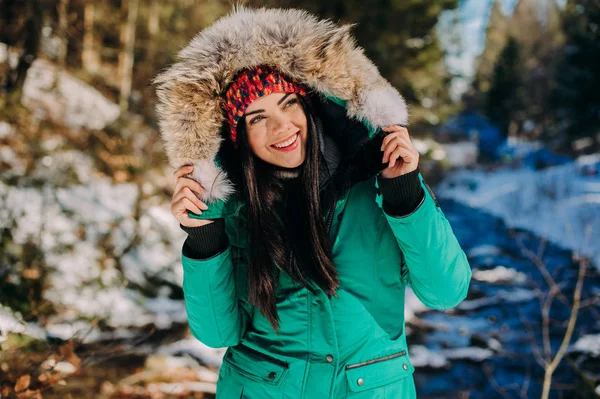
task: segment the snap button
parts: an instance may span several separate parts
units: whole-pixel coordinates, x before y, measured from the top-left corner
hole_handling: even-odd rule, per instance
[[[326,361],[330,363],[333,361],[333,356],[331,355],[327,355],[326,357]]]
[[[343,217],[343,212],[339,214],[338,217],[338,221],[341,221]]]
[[[405,364],[407,363],[403,364],[403,368],[404,370],[408,370],[409,368],[407,364]]]
[[[357,381],[357,385],[360,386],[362,386],[364,384],[364,380],[361,378],[360,377]]]
[[[276,376],[276,373],[274,372],[270,372],[268,376],[269,380],[274,380]]]

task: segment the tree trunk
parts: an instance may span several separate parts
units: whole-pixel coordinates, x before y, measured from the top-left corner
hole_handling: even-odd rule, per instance
[[[69,0],[60,0],[58,4],[58,30],[57,34],[60,42],[57,57],[57,62],[59,69],[64,69],[66,62],[68,43],[67,33],[68,25],[68,12]]]
[[[24,34],[26,35],[24,42],[23,50],[18,62],[16,70],[16,77],[14,83],[10,89],[15,95],[14,101],[20,101],[22,90],[28,70],[37,56],[40,45],[41,31],[43,20],[42,10],[40,5],[39,0],[29,0],[28,7],[29,16],[25,25],[25,30]]]
[[[156,38],[159,31],[159,13],[160,9],[158,0],[151,0],[148,22],[148,31],[150,36],[149,39],[147,61],[153,63],[156,50]]]
[[[132,71],[134,63],[134,55],[135,33],[137,19],[139,7],[139,0],[129,0],[126,24],[124,24],[121,38],[124,40],[120,58],[121,73],[120,86],[120,99],[119,104],[122,112],[126,112],[128,109],[128,100],[131,92],[132,80]]]
[[[100,60],[98,52],[96,50],[94,34],[95,5],[93,0],[89,0],[85,2],[84,11],[84,35],[83,39],[82,62],[84,69],[91,73],[97,73],[99,69]]]

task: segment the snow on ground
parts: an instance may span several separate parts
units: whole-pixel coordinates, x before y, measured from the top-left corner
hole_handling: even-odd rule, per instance
[[[569,352],[580,352],[589,354],[595,357],[600,357],[600,334],[590,334],[581,337],[573,344],[569,347]]]
[[[225,355],[226,348],[211,348],[194,338],[188,338],[186,339],[180,340],[170,344],[159,347],[156,352],[160,354],[172,356],[179,356],[186,355],[191,357],[208,366],[220,367],[224,353]]]
[[[562,247],[591,258],[592,263],[600,270],[600,176],[582,172],[600,163],[600,154],[581,157],[574,162],[537,171],[528,169],[507,169],[491,172],[462,170],[454,173],[445,179],[436,189],[437,196],[456,200],[474,208],[478,208],[502,218],[509,227],[528,230]]]
[[[471,166],[476,164],[479,153],[478,143],[470,141],[462,141],[460,142],[443,144],[443,149],[445,153],[445,159],[451,165],[456,168],[462,168]]]
[[[409,349],[411,363],[417,368],[429,367],[430,368],[445,368],[450,366],[452,360],[467,360],[475,362],[480,362],[494,355],[493,351],[489,349],[474,347],[452,348],[440,349],[433,351],[422,345],[411,345]]]
[[[33,110],[41,117],[47,117],[60,122],[72,128],[102,129],[117,119],[120,114],[119,107],[105,97],[96,89],[66,72],[60,70],[52,64],[42,59],[37,58],[33,63],[28,71],[24,85],[22,101],[23,105]],[[0,63],[5,62],[8,55],[6,44],[0,42]],[[11,52],[10,57],[13,64],[16,60],[16,55]]]
[[[24,85],[22,103],[27,107],[41,112],[43,116],[61,122],[74,129],[80,128],[101,129],[113,122],[119,117],[120,111],[118,106],[107,99],[97,90],[78,79],[63,71],[59,71],[55,66],[42,59],[36,59],[28,72]]]
[[[45,331],[37,325],[23,321],[22,316],[18,313],[12,311],[11,309],[0,304],[0,343],[6,341],[9,333],[24,334],[37,339],[45,339]]]
[[[524,273],[520,272],[513,268],[507,268],[501,265],[489,270],[479,270],[477,269],[473,270],[473,279],[483,282],[494,283],[508,283],[523,284],[527,281],[527,277]]]
[[[415,318],[416,314],[424,312],[429,310],[418,298],[414,292],[411,287],[407,287],[405,291],[405,312],[404,316],[406,321],[411,321]]]
[[[471,300],[464,300],[456,307],[461,310],[474,310],[486,306],[490,306],[496,304],[526,302],[535,298],[537,298],[537,294],[533,291],[528,289],[515,288],[508,290],[500,290],[493,296],[487,296]]]
[[[9,228],[14,244],[33,243],[42,253],[48,272],[43,298],[59,308],[59,314],[53,319],[48,331],[51,335],[64,339],[70,334],[75,335],[85,330],[89,320],[101,318],[111,327],[139,327],[151,324],[165,330],[175,323],[186,323],[185,305],[182,299],[170,299],[172,288],[160,282],[167,282],[177,286],[181,286],[180,248],[185,235],[169,212],[169,205],[157,200],[142,202],[139,222],[135,218],[139,192],[136,184],[114,184],[106,178],[97,177],[91,173],[82,173],[84,183],[58,187],[48,183],[41,187],[16,187],[0,182],[0,228]],[[8,331],[25,333],[27,329],[2,312],[2,326]],[[84,153],[76,153],[69,157],[85,165],[89,164]],[[19,271],[24,265],[15,265],[15,279],[21,278]],[[89,339],[99,339],[98,331]],[[61,174],[63,169],[54,169],[54,173]]]

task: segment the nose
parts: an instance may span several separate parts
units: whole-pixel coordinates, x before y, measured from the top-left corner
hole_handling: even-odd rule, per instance
[[[291,121],[284,115],[278,114],[271,116],[270,120],[272,123],[271,132],[274,137],[279,137],[283,138],[291,130],[292,126]]]

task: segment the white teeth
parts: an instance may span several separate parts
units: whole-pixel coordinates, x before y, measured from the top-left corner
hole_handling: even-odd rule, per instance
[[[286,147],[294,143],[296,140],[298,136],[298,134],[297,134],[285,142],[282,142],[284,143],[274,145],[275,147],[280,148]]]

